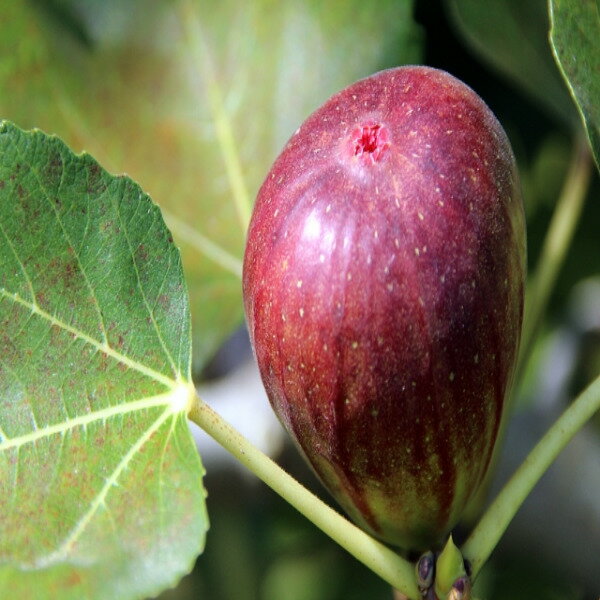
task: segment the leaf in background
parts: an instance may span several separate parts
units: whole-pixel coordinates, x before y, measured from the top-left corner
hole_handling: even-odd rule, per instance
[[[5,122],[0,125],[0,597],[23,600],[139,598],[156,594],[188,572],[203,545],[207,524],[201,479],[203,472],[187,423],[187,407],[194,390],[190,382],[191,337],[188,300],[179,256],[157,206],[129,178],[109,176],[89,155],[75,156],[60,140],[37,131],[26,133]]]
[[[552,115],[571,125],[576,123],[572,105],[554,63],[548,41],[548,21],[546,0],[528,0],[524,1],[504,0],[444,0],[450,15],[457,29],[465,40],[480,57],[497,70],[510,78]]]
[[[597,0],[549,0],[551,27],[550,37],[555,57],[579,111],[588,135],[597,167],[600,169],[600,8]]]
[[[534,219],[545,211],[550,214],[559,196],[568,172],[569,161],[572,150],[572,142],[569,137],[555,133],[550,133],[540,141],[537,151],[528,165],[523,164],[520,170],[520,176],[523,193],[526,218],[532,224]]]
[[[7,2],[0,17],[0,114],[26,127],[39,127],[58,134],[72,147],[89,151],[112,172],[128,172],[160,205],[181,249],[191,300],[194,340],[194,373],[198,371],[242,318],[240,274],[247,218],[256,192],[274,157],[305,117],[331,94],[358,78],[399,61],[414,62],[419,60],[419,35],[412,19],[412,0],[383,0],[375,4],[356,0],[337,0],[325,3],[312,0],[252,1],[223,0],[219,2],[139,0],[55,0],[49,2]]]

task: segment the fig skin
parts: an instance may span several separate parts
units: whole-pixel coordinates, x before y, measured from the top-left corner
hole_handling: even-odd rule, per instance
[[[243,272],[243,290],[247,323],[264,386],[274,410],[323,483],[357,524],[382,540],[415,552],[436,546],[454,526],[484,480],[498,436],[517,354],[522,320],[526,253],[523,208],[514,157],[506,133],[486,105],[469,87],[443,71],[419,66],[389,69],[357,82],[332,97],[296,131],[274,164],[258,194],[249,229]]]

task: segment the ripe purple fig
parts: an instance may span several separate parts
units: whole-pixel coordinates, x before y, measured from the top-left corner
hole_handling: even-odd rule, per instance
[[[377,73],[334,95],[298,129],[272,167],[259,192],[249,230],[244,264],[243,287],[247,322],[264,385],[273,408],[323,483],[357,524],[383,540],[410,550],[424,550],[439,542],[457,522],[465,506],[482,485],[497,440],[517,352],[522,318],[525,269],[525,235],[522,202],[513,154],[504,131],[484,102],[467,86],[443,71],[422,67],[402,67]]]

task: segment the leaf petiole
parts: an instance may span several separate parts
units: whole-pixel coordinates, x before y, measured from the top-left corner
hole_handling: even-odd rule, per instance
[[[479,572],[523,502],[545,472],[565,446],[577,432],[600,408],[600,375],[576,398],[538,443],[499,494],[481,519],[461,549],[464,557],[471,562],[473,578]]]
[[[232,427],[216,412],[197,396],[189,414],[189,418],[220,444],[259,478],[347,551],[396,589],[412,600],[420,598],[416,582],[413,565],[357,527],[309,491]]]

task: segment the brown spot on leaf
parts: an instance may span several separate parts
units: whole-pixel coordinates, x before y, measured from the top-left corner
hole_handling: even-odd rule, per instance
[[[83,580],[81,575],[78,572],[74,571],[70,573],[69,574],[68,576],[65,580],[65,587],[75,587],[80,586]]]
[[[102,193],[106,191],[107,185],[103,179],[103,175],[101,167],[95,162],[90,164],[89,169],[89,173],[88,182],[86,190],[88,194],[93,195],[97,195]]]
[[[140,244],[136,250],[135,254],[135,258],[136,262],[147,262],[148,258],[148,253],[147,249],[144,244]]]
[[[113,221],[111,220],[107,220],[109,221],[102,222],[99,227],[100,231],[104,233],[111,230],[113,226]]]
[[[164,311],[168,311],[170,306],[170,299],[168,295],[166,294],[160,294],[157,300],[159,304]]]
[[[44,178],[51,182],[56,181],[60,181],[63,169],[63,160],[61,156],[58,152],[54,152],[54,153],[50,155],[49,160],[43,171]]]
[[[59,288],[70,291],[78,288],[79,268],[77,260],[74,256],[55,256],[43,267],[45,272],[46,280],[45,286],[49,289]]]
[[[44,292],[38,292],[35,297],[37,305],[41,308],[45,307],[47,302],[46,300],[46,296]]]

